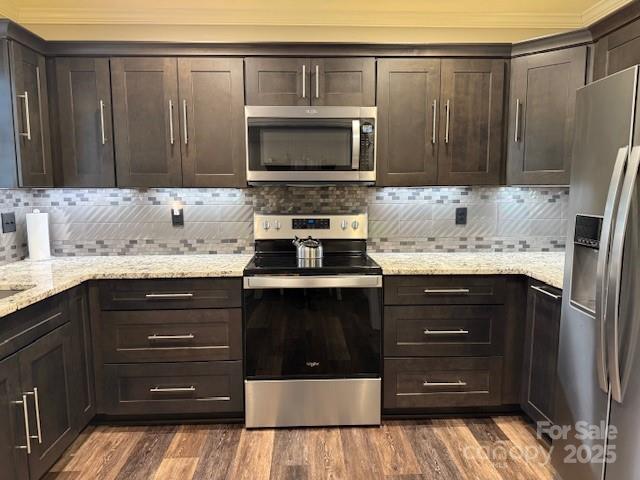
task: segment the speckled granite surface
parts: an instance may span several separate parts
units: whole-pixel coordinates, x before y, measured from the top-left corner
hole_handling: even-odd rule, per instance
[[[25,290],[10,297],[0,300],[0,317],[4,316],[92,279],[194,278],[219,277],[240,277],[251,256],[246,254],[220,254],[216,255],[156,255],[56,258],[42,262],[20,261],[0,267],[0,290]],[[472,274],[520,274],[525,275],[562,289],[564,253],[370,253],[371,257],[381,265],[385,275]]]
[[[160,255],[58,258],[38,262],[24,261],[16,262],[0,267],[0,290],[25,290],[8,298],[0,299],[0,317],[4,316],[89,280],[96,279],[189,278],[216,277],[240,277],[251,256],[244,254],[221,254],[217,255]]]
[[[382,267],[384,275],[418,275],[441,274],[518,274],[525,275],[558,288],[562,288],[564,269],[564,253],[546,252],[520,253],[487,252],[477,253],[370,253],[371,257]]]

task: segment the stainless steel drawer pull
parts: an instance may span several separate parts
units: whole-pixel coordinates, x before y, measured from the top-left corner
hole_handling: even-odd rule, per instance
[[[536,291],[546,295],[556,300],[560,300],[562,297],[561,295],[557,295],[546,290],[546,289],[533,285],[532,284],[531,288]]]
[[[37,435],[35,436],[31,436],[31,438],[37,439],[39,444],[42,444],[42,435],[40,413],[38,388],[34,386],[33,391],[25,392],[25,396],[29,395],[34,397],[34,401],[36,417],[36,421]]]
[[[465,335],[470,334],[468,330],[461,329],[455,330],[433,330],[425,329],[424,332],[425,335]]]
[[[149,391],[152,393],[175,393],[196,392],[196,386],[190,386],[188,387],[166,387],[168,388],[157,387],[151,388]]]
[[[28,413],[27,398],[26,394],[22,394],[22,400],[17,401],[13,401],[12,404],[17,405],[22,405],[24,417],[24,425],[25,431],[26,445],[18,446],[15,448],[22,449],[26,449],[27,454],[31,455],[31,442],[30,425]]]
[[[428,380],[423,382],[423,386],[428,387],[453,387],[458,386],[456,387],[466,386],[467,384],[466,382],[459,380],[456,382],[429,382]]]
[[[148,340],[190,340],[195,338],[194,334],[189,333],[191,334],[177,335],[161,335],[155,334],[148,336]]]
[[[31,126],[30,122],[29,103],[29,99],[27,90],[21,95],[17,95],[18,98],[22,98],[24,101],[25,116],[25,120],[26,132],[20,132],[19,135],[27,138],[27,140],[31,140]]]
[[[195,295],[192,293],[150,293],[145,295],[145,298],[150,299],[180,299],[191,298]]]
[[[453,288],[451,289],[425,289],[424,292],[426,294],[435,294],[439,295],[444,294],[468,294],[470,293],[470,289],[466,288]]]

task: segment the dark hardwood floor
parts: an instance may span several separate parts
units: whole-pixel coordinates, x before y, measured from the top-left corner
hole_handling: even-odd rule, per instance
[[[168,479],[172,480],[237,479],[312,479],[477,480],[554,479],[547,446],[536,439],[534,430],[521,418],[512,416],[474,419],[445,419],[413,421],[386,421],[381,428],[328,428],[247,430],[238,425],[122,426],[90,426],[46,476],[47,480],[105,479],[126,480]]]

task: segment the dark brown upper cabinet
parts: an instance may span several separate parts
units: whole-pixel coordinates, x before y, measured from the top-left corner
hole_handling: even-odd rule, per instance
[[[378,63],[378,140],[378,153],[377,158],[378,184],[388,186],[409,186],[434,185],[437,181],[438,125],[438,109],[440,98],[440,59],[380,59]]]
[[[114,142],[113,143],[111,94],[109,60],[102,58],[57,58],[55,62],[56,72],[57,106],[58,110],[57,123],[63,186],[72,187],[115,187]]]
[[[246,105],[289,106],[310,105],[310,63],[308,58],[289,58],[249,57],[245,60],[246,87]]]
[[[245,152],[243,60],[236,58],[178,58],[181,139],[183,179],[185,187],[246,187],[245,172]]]
[[[311,105],[344,106],[375,106],[375,59],[371,58],[311,58]]]
[[[0,118],[0,187],[36,187],[53,185],[53,176],[49,124],[46,69],[44,57],[36,52],[13,41],[1,40],[0,45],[0,95],[2,99]]]
[[[593,63],[593,79],[597,80],[640,63],[640,18],[616,30],[601,38],[596,42]]]
[[[245,59],[246,87],[246,101],[247,105],[292,106],[318,105],[331,106],[375,106],[375,59],[366,57],[358,58],[284,58],[250,57]]]
[[[515,58],[512,62],[509,116],[507,178],[507,184],[524,184],[565,185],[569,183],[574,125],[576,90],[585,84],[587,49],[582,46]]]
[[[443,185],[470,185],[499,184],[502,170],[503,150],[503,124],[506,64],[505,60],[479,59],[442,60],[441,84],[442,82],[440,116],[438,168],[438,184]]]
[[[111,74],[117,181],[119,187],[182,187],[182,172],[180,142],[181,138],[179,119],[177,64],[176,58],[132,58],[111,58]]]

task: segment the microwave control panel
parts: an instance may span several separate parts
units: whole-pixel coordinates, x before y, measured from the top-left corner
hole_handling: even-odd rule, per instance
[[[375,129],[373,120],[366,119],[361,122],[360,129],[360,170],[365,171],[370,171],[374,170]]]

